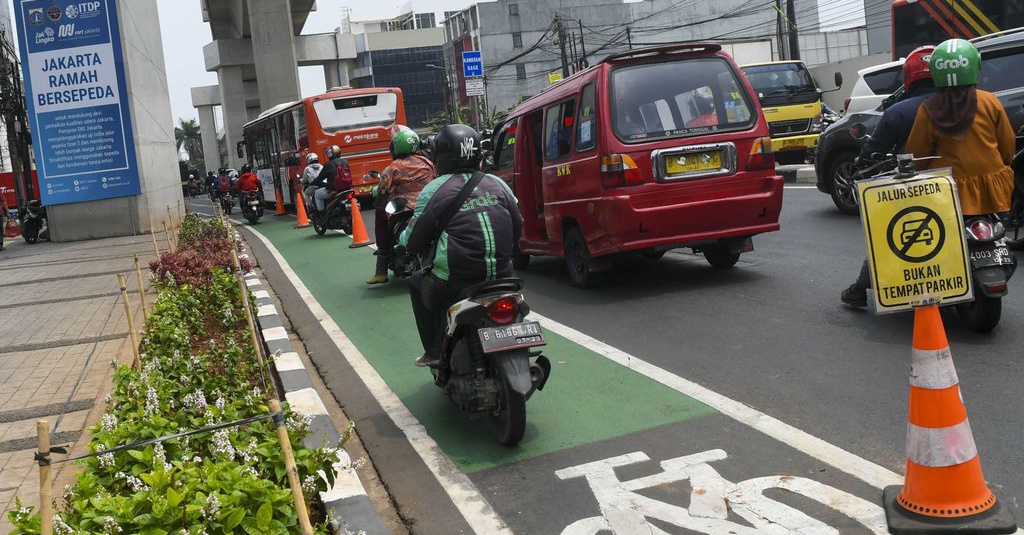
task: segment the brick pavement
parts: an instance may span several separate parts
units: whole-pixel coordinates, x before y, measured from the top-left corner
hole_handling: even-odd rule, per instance
[[[75,443],[78,451],[88,441],[82,430],[99,420],[112,373],[111,360],[128,363],[132,357],[127,337],[128,329],[115,272],[126,273],[129,291],[137,288],[132,254],[138,253],[148,279],[147,263],[155,257],[149,235],[59,244],[42,242],[31,246],[20,240],[6,240],[7,250],[0,253],[0,534],[12,530],[6,516],[18,495],[28,505],[38,506],[38,471],[32,457],[35,446],[35,421],[45,418],[49,423],[55,444]],[[54,495],[59,498],[65,483],[71,482],[76,468],[63,464],[55,465]],[[136,327],[141,329],[141,314],[137,292],[129,296],[136,314]],[[157,234],[162,249],[167,247],[163,234]]]

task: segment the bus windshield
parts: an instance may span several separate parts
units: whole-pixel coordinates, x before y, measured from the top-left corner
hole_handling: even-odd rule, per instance
[[[395,122],[398,109],[398,96],[393,93],[380,93],[376,94],[351,96],[322,100],[313,103],[313,108],[325,133],[334,133],[344,130],[378,127],[389,127]]]
[[[756,92],[763,106],[773,106],[813,102],[818,99],[818,90],[806,67],[801,63],[776,63],[772,64],[746,66],[742,68],[748,80]]]

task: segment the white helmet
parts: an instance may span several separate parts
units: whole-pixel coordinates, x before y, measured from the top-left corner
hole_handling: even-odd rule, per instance
[[[306,159],[307,161],[307,165],[310,165],[315,162],[318,162],[319,159],[317,154],[315,152],[311,152],[307,155]]]
[[[229,179],[234,180],[238,178],[239,176],[238,172],[236,170],[232,169],[228,174]]]

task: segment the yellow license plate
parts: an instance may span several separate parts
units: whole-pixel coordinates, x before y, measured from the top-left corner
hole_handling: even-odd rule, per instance
[[[781,149],[807,148],[808,143],[801,139],[781,139],[783,140],[773,141],[773,144],[779,143]]]
[[[678,155],[670,155],[665,157],[666,172],[670,175],[696,171],[715,170],[722,168],[721,150],[714,150]]]

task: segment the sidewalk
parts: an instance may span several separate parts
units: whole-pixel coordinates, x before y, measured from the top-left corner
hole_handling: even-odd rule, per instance
[[[131,362],[128,328],[116,274],[125,273],[138,329],[142,323],[133,256],[137,253],[148,280],[148,264],[155,256],[150,235],[139,236],[56,244],[43,241],[30,246],[20,238],[5,240],[6,250],[0,253],[0,438],[0,534],[12,530],[6,515],[19,496],[26,505],[39,506],[38,470],[32,456],[37,446],[36,420],[48,420],[52,445],[86,445],[88,437],[83,437],[83,429],[99,420],[113,371],[110,361]],[[57,463],[53,468],[55,498],[59,499],[64,485],[72,482],[76,467]],[[162,233],[157,238],[166,246]]]

